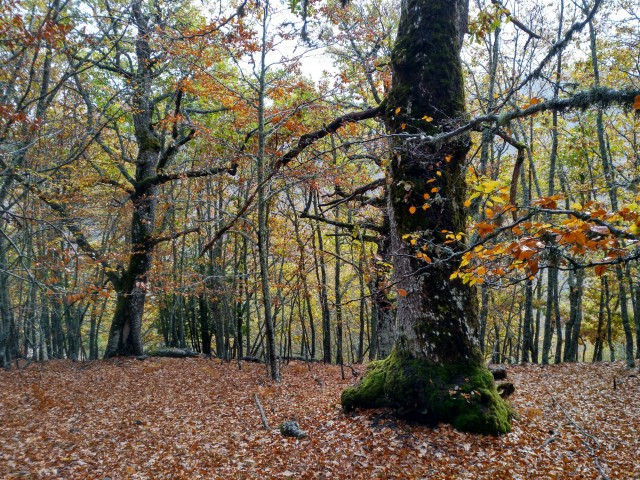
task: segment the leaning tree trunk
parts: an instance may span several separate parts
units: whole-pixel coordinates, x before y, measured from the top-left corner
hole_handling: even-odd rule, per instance
[[[457,279],[449,280],[459,263],[451,254],[465,248],[462,244],[446,244],[444,231],[465,232],[465,161],[470,139],[463,137],[455,142],[437,147],[421,146],[417,141],[397,140],[391,161],[389,205],[394,272],[398,286],[397,319],[398,334],[392,354],[384,360],[375,363],[360,384],[342,392],[342,403],[345,408],[389,406],[429,422],[444,421],[461,430],[497,434],[510,431],[510,409],[497,393],[492,376],[483,364],[479,346],[477,305],[475,291]],[[466,26],[468,0],[403,0],[398,34],[392,57],[393,83],[386,101],[384,116],[390,131],[394,134],[424,132],[431,134],[455,128],[456,119],[464,121],[464,96],[462,71],[459,51]],[[428,256],[431,262],[416,257],[419,252]]]

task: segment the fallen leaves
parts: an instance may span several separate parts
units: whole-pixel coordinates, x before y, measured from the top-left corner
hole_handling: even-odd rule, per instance
[[[544,367],[535,366],[509,367],[509,375],[517,390],[511,400],[517,414],[512,433],[496,438],[459,433],[447,425],[433,429],[397,420],[384,410],[360,411],[346,416],[339,407],[339,395],[348,382],[341,380],[340,367],[295,362],[283,368],[284,383],[275,386],[266,378],[264,365],[244,364],[240,371],[235,364],[220,364],[218,360],[157,358],[142,362],[122,359],[81,364],[63,361],[34,365],[23,371],[0,372],[0,478],[120,479],[301,478],[555,479],[579,478],[596,479],[599,475],[591,454],[584,444],[584,435],[559,411],[558,403],[577,425],[598,439],[597,457],[611,479],[640,478],[638,429],[640,380],[620,368],[620,364],[575,364]],[[271,426],[293,418],[310,436],[299,441],[264,430],[252,394],[258,393]],[[613,377],[618,379],[616,391],[612,388]]]

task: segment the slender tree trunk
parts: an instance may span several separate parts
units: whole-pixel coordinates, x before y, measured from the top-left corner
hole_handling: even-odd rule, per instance
[[[559,283],[557,277],[554,283],[553,299],[554,315],[556,330],[556,347],[555,354],[554,363],[559,364],[562,360],[562,353],[563,337],[561,316],[560,312],[559,303]],[[557,268],[556,273],[557,275]]]
[[[258,220],[258,249],[260,269],[266,337],[267,356],[272,379],[276,382],[280,382],[280,372],[276,353],[275,332],[271,308],[271,299],[269,281],[268,250],[268,227],[266,221],[267,202],[264,182],[265,174],[265,148],[266,140],[265,117],[266,73],[267,33],[269,14],[269,1],[265,0],[262,7],[263,20],[262,27],[261,59],[259,76],[258,109],[258,139],[257,168],[258,198],[257,202]]]
[[[554,299],[555,285],[557,282],[557,268],[553,268],[556,262],[557,252],[555,248],[551,248],[553,249],[549,252],[550,258],[549,262],[550,266],[547,271],[547,282],[546,303],[544,327],[544,332],[542,348],[542,356],[541,363],[544,365],[548,365],[552,341],[553,329],[552,321],[554,310]]]
[[[601,286],[599,300],[599,306],[598,321],[596,339],[594,346],[594,351],[592,359],[592,362],[598,362],[602,361],[603,356],[604,334],[604,313],[605,309],[604,302],[604,286],[603,279],[601,279]]]
[[[597,107],[596,125],[600,156],[602,162],[604,175],[606,182],[612,208],[613,212],[618,210],[618,203],[617,190],[615,182],[615,170],[607,151],[603,113],[603,108],[600,106]],[[621,265],[616,265],[615,271],[618,283],[621,313],[621,318],[625,335],[625,349],[627,366],[630,368],[635,366],[633,349],[634,345],[632,331],[629,319],[626,290],[624,283],[624,274]],[[599,63],[597,49],[596,34],[592,20],[589,24],[590,44],[595,87],[600,86]]]
[[[359,331],[358,340],[357,363],[362,363],[364,359],[364,352],[366,316],[365,309],[366,305],[365,294],[364,267],[365,260],[364,257],[364,242],[361,242],[361,248],[362,250],[359,257],[359,269],[358,276],[360,300],[359,305]]]
[[[640,283],[636,282],[634,289],[630,278],[630,290],[635,297],[634,310],[634,319],[636,338],[636,359],[640,359]]]
[[[389,278],[389,269],[388,265],[391,260],[391,245],[389,236],[383,236],[378,242],[378,254],[382,260],[377,263],[375,270],[375,280],[374,301],[376,305],[377,315],[376,336],[376,358],[383,359],[390,355],[397,335],[396,322],[396,307],[389,294],[388,282]],[[389,219],[385,218],[385,225]]]
[[[319,226],[314,230],[317,234],[317,249],[314,248],[314,254],[316,265],[316,272],[320,272],[319,282],[320,300],[322,315],[323,347],[323,361],[326,363],[331,363],[331,330],[330,313],[328,301],[327,286],[327,277],[324,252],[323,239],[321,230]],[[316,192],[311,192],[315,214],[318,215],[318,202]],[[317,251],[320,251],[320,258],[318,259]]]
[[[569,285],[570,289],[569,293],[570,307],[569,321],[565,324],[565,350],[563,358],[564,362],[576,362],[578,358],[578,341],[582,318],[582,294],[584,275],[584,270],[579,270],[575,272],[570,272],[569,281]]]
[[[533,325],[533,291],[532,280],[527,280],[525,287],[525,297],[524,316],[522,340],[522,363],[529,363],[529,354],[533,352],[532,323]]]
[[[13,333],[12,329],[14,324],[12,303],[10,299],[8,265],[5,236],[0,235],[0,363],[2,367],[6,369],[10,368],[12,358],[11,351],[11,345],[13,338]]]
[[[607,341],[610,353],[610,360],[611,362],[615,361],[615,351],[613,343],[612,320],[612,312],[610,304],[611,297],[610,296],[608,277],[605,276],[603,279],[604,290],[605,294],[605,306],[607,313]]]

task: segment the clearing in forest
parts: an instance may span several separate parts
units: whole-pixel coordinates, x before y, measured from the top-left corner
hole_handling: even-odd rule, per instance
[[[94,479],[369,478],[486,479],[599,479],[640,479],[640,401],[640,379],[617,363],[511,367],[507,373],[517,389],[510,402],[517,413],[512,432],[496,438],[460,433],[445,425],[434,429],[398,421],[382,410],[344,414],[338,404],[341,390],[356,380],[351,370],[345,368],[346,380],[342,380],[340,367],[295,362],[283,367],[283,382],[277,386],[267,379],[264,366],[252,364],[237,365],[202,359],[119,359],[86,363],[59,361],[31,365],[23,370],[0,373],[0,478]],[[290,418],[297,421],[309,437],[299,440],[282,437],[276,427]],[[253,396],[257,393],[272,431],[264,430]]]

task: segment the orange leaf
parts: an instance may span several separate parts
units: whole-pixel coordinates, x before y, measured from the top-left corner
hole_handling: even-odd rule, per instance
[[[607,269],[607,265],[596,265],[594,269],[595,273],[597,276],[601,276],[605,273]]]
[[[640,95],[636,95],[634,99],[633,108],[636,110],[640,110]]]
[[[402,289],[399,288],[397,291],[398,295],[403,296],[401,297],[406,297],[408,292],[406,290]]]
[[[484,222],[480,222],[476,224],[476,228],[480,236],[483,236],[491,233],[495,230],[496,226],[496,225]]]
[[[417,210],[415,206],[411,206],[409,209],[409,213],[411,214],[415,214]]]

